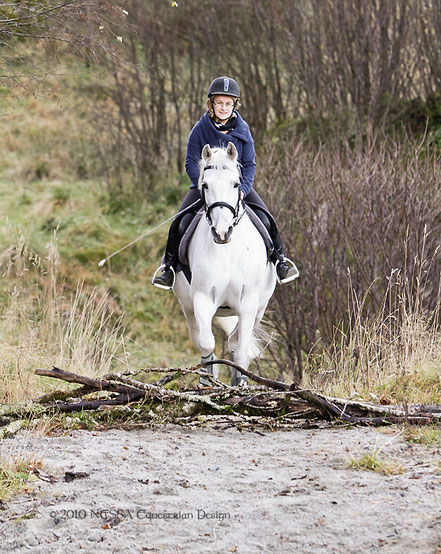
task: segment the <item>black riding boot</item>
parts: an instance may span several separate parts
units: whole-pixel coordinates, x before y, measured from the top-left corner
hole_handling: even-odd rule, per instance
[[[180,241],[179,228],[180,219],[173,221],[173,222],[170,228],[166,247],[166,251],[163,258],[161,267],[163,272],[159,275],[155,275],[152,282],[153,285],[163,289],[170,290],[173,288],[175,277],[175,273],[173,267],[177,262],[178,258],[178,250]]]
[[[275,220],[268,210],[263,210],[261,206],[254,206],[251,204],[256,214],[268,230],[270,236],[273,243],[274,250],[271,256],[271,261],[275,264],[277,276],[280,283],[284,284],[289,282],[298,277],[298,270],[294,263],[286,258],[281,238]]]
[[[171,291],[174,285],[175,277],[174,267],[178,261],[178,253],[181,236],[181,232],[180,228],[183,223],[184,230],[193,218],[196,212],[200,209],[203,204],[199,190],[195,188],[191,188],[188,192],[179,210],[179,215],[175,218],[170,227],[167,242],[165,254],[162,261],[162,264],[153,277],[152,284],[157,287]],[[161,269],[162,273],[157,275]]]
[[[295,274],[297,277],[297,268],[294,266],[287,263],[283,246],[281,238],[279,233],[276,228],[276,233],[271,235],[274,247],[274,251],[272,255],[272,261],[275,262],[277,275],[281,283],[287,282],[291,281]]]

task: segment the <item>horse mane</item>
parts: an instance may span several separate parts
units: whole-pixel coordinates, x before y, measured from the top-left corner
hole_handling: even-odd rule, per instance
[[[237,174],[238,178],[242,177],[241,176],[241,167],[238,161],[233,159],[227,155],[227,148],[223,147],[216,147],[212,149],[212,154],[207,162],[203,157],[202,157],[199,163],[200,174],[199,179],[198,186],[200,189],[203,180],[204,168],[208,165],[213,169],[221,171],[231,171]]]

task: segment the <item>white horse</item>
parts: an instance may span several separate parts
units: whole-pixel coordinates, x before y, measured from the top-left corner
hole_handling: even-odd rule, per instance
[[[206,217],[201,218],[190,241],[187,255],[192,275],[191,285],[181,271],[177,274],[174,290],[186,318],[192,340],[200,351],[202,363],[214,359],[215,339],[212,329],[212,323],[214,316],[228,336],[228,349],[232,360],[241,367],[248,369],[253,342],[253,331],[261,320],[276,284],[276,273],[274,264],[268,261],[266,247],[260,234],[247,215],[240,198],[240,170],[237,160],[237,150],[231,141],[226,148],[211,148],[208,144],[203,148],[200,169],[199,187],[205,200]],[[247,377],[237,370],[233,370],[232,385],[247,385]],[[217,378],[219,368],[212,366],[206,371]],[[201,377],[200,384],[209,385],[211,380]]]

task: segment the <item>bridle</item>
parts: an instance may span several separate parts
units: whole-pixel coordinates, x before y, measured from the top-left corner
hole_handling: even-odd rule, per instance
[[[238,194],[236,205],[234,206],[226,202],[221,201],[219,202],[215,202],[208,206],[206,201],[205,192],[207,185],[203,180],[201,187],[202,200],[203,200],[205,208],[206,218],[211,228],[213,224],[211,217],[211,212],[214,208],[219,207],[225,208],[229,209],[232,213],[234,218],[232,223],[233,227],[237,225],[244,214],[244,210],[240,215],[240,210],[241,202],[240,193],[239,182],[235,183],[234,187],[237,188]],[[203,172],[210,169],[227,169],[227,167],[220,168],[217,166],[208,165],[203,168]]]

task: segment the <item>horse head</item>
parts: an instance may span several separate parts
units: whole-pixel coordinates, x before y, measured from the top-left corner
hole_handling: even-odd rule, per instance
[[[240,199],[240,171],[237,159],[237,150],[233,143],[229,142],[226,148],[211,148],[208,144],[204,146],[200,166],[200,174],[199,185],[205,205],[206,215],[214,240],[218,244],[225,244],[230,242],[233,229],[240,219],[241,204]]]

